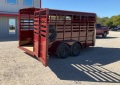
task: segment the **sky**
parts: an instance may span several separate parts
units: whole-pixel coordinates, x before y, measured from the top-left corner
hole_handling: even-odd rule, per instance
[[[42,8],[50,8],[55,9],[68,10],[75,11],[88,12],[92,12],[97,14],[97,16],[102,17],[109,17],[120,14],[120,0],[42,0]]]
[[[15,19],[9,19],[9,23],[10,27],[11,25],[15,26]]]

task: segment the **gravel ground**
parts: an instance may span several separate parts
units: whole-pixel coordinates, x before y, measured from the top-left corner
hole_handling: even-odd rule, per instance
[[[48,67],[44,67],[39,61],[28,55],[21,50],[17,48],[18,44],[18,43],[17,39],[4,39],[0,40],[0,85],[120,85],[120,32],[112,32],[112,30],[106,39],[101,38],[97,38],[96,42],[96,46],[85,49],[81,52],[80,56],[76,57],[70,57],[66,59],[59,59],[53,56],[50,56],[50,58],[48,62],[49,66]]]

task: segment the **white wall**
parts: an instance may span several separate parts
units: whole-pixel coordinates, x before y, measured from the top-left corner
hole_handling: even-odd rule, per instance
[[[18,17],[17,16],[9,17],[11,16],[6,17],[4,16],[0,16],[0,39],[2,37],[17,36],[18,34]],[[6,12],[11,12],[9,13],[16,12],[16,14],[19,10],[20,9],[24,8],[28,8],[28,6],[25,6],[23,2],[23,0],[17,0],[17,4],[11,4],[7,3],[7,0],[0,0],[0,13],[1,11]],[[16,34],[12,35],[9,35],[9,19],[12,18],[16,19]],[[40,0],[33,0],[33,6],[31,7],[34,7],[39,8],[40,6]]]
[[[18,9],[24,8],[28,8],[30,6],[25,6],[24,4],[24,0],[17,0],[17,4],[13,4],[7,3],[7,0],[0,0],[0,11],[13,12],[18,12],[20,10]],[[31,7],[34,7],[39,8],[40,6],[40,0],[33,0],[33,6]]]

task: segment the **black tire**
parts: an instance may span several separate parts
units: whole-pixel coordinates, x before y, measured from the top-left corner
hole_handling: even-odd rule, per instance
[[[57,32],[56,29],[52,26],[50,26],[49,29],[49,33],[48,38],[50,42],[56,41],[55,40],[57,36]]]
[[[108,37],[107,36],[107,32],[104,32],[102,36],[104,38]]]
[[[70,53],[68,52],[70,52],[69,49],[70,49],[68,45],[64,43],[61,43],[58,47],[57,51],[57,55],[58,57],[63,59],[68,57]]]
[[[73,43],[70,48],[71,52],[69,53],[73,56],[78,56],[80,54],[81,48],[81,44],[77,43]]]

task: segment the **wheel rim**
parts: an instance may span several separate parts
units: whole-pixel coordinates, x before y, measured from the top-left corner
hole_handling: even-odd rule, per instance
[[[108,36],[107,35],[107,33],[104,33],[104,37]]]
[[[74,54],[76,55],[80,53],[80,47],[79,46],[75,46],[74,49]]]
[[[63,49],[61,52],[61,57],[64,58],[68,56],[68,49]]]
[[[106,36],[106,33],[103,34]]]
[[[79,43],[74,43],[71,47],[71,55],[74,56],[78,56],[80,53],[81,47]]]
[[[58,57],[63,58],[63,59],[68,57],[69,55],[69,46],[66,44],[61,44],[58,48],[58,53],[57,51]]]

